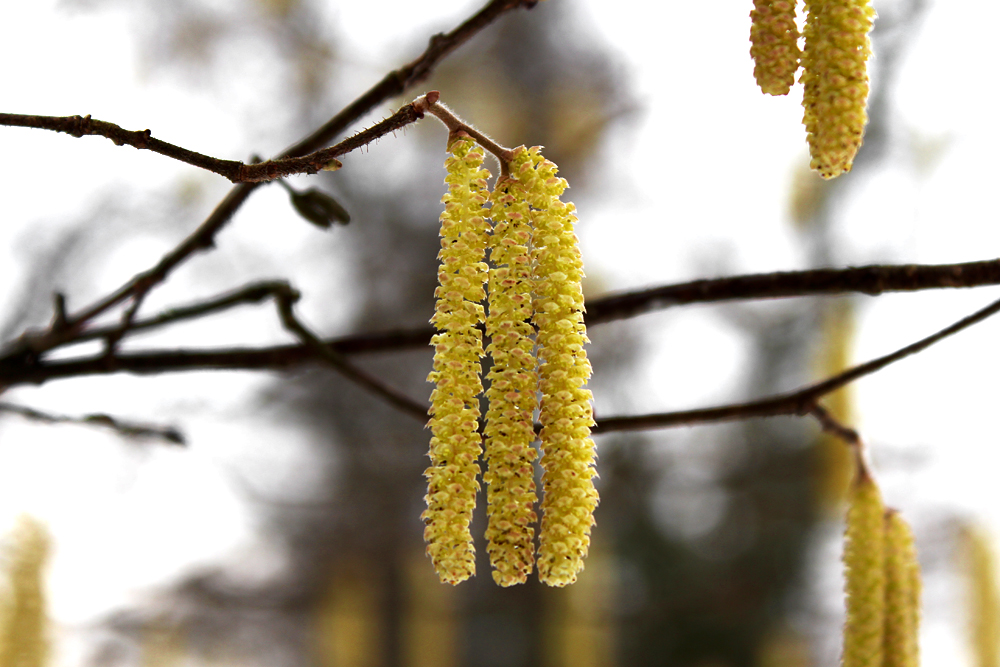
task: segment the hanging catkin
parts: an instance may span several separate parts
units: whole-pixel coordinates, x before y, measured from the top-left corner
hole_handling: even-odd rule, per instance
[[[754,76],[762,92],[772,95],[786,95],[793,85],[801,54],[797,42],[799,34],[795,21],[795,0],[754,0],[754,8],[751,13],[751,55],[754,62]]]
[[[859,466],[858,473],[849,494],[849,507],[847,516],[843,560],[845,569],[846,617],[843,636],[843,667],[883,667],[886,585],[884,508],[879,490],[863,466]]]
[[[810,166],[824,178],[832,178],[850,170],[855,156],[861,144],[867,117],[865,109],[869,90],[867,61],[871,53],[869,34],[875,15],[869,0],[806,0],[808,14],[804,31],[805,43],[802,58],[804,92],[803,99],[804,114],[803,121],[807,131],[811,158]]]
[[[543,480],[542,520],[539,535],[538,568],[540,580],[548,585],[563,586],[574,582],[589,548],[589,538],[598,497],[594,484],[595,447],[590,435],[590,427],[594,424],[590,391],[584,388],[592,372],[583,345],[588,342],[583,318],[582,261],[573,227],[576,220],[574,205],[563,203],[559,198],[567,186],[566,181],[556,176],[557,166],[541,156],[539,146],[528,150],[522,146],[515,150],[510,172],[523,183],[532,212],[534,232],[532,253],[535,281],[534,320],[537,327],[539,366],[540,413]]]
[[[536,499],[533,462],[535,458],[533,413],[537,405],[537,377],[531,327],[533,281],[529,250],[532,238],[529,207],[523,185],[512,177],[500,176],[493,192],[491,214],[494,224],[490,247],[489,308],[485,329],[492,340],[488,349],[493,361],[487,395],[489,402],[485,426],[487,469],[484,478],[488,486],[488,524],[486,534],[494,579],[501,587],[524,583],[534,567],[534,524],[537,518],[534,509]]]
[[[884,667],[919,667],[918,651],[919,614],[921,589],[920,572],[913,535],[908,525],[895,510],[888,510],[885,515],[885,565],[886,577],[885,610]]]
[[[488,224],[484,217],[489,173],[482,168],[483,152],[468,136],[460,135],[451,138],[449,150],[453,155],[446,160],[448,192],[444,196],[445,210],[441,216],[441,245],[436,307],[432,322],[439,331],[431,340],[435,350],[433,370],[427,379],[436,385],[431,395],[430,426],[432,433],[429,455],[432,465],[424,472],[428,480],[427,507],[423,514],[427,551],[442,582],[457,584],[475,573],[473,540],[469,529],[478,488],[479,459],[482,449],[478,426],[480,414],[477,397],[482,391],[481,377],[482,333],[476,326],[484,321],[483,302],[488,268],[483,261],[487,242]]]

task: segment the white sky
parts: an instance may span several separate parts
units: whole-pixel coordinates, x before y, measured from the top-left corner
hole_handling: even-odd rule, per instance
[[[619,290],[700,277],[722,255],[728,273],[803,268],[785,210],[790,176],[806,154],[798,92],[786,98],[763,97],[754,85],[747,41],[749,1],[669,3],[659,18],[648,16],[648,5],[579,0],[593,26],[628,63],[638,98],[647,111],[607,149],[607,187],[581,204],[581,235],[589,268],[610,289]],[[66,413],[101,411],[182,425],[193,441],[187,452],[154,446],[138,453],[87,428],[39,426],[8,418],[0,445],[0,526],[25,509],[51,522],[60,546],[51,581],[56,617],[70,627],[113,607],[139,590],[189,567],[254,545],[254,518],[216,462],[240,454],[268,465],[272,442],[281,441],[284,471],[313,446],[306,437],[266,419],[236,424],[229,419],[264,380],[245,375],[199,376],[196,398],[188,375],[157,379],[159,394],[143,379],[90,379],[15,390],[3,398]],[[897,107],[900,126],[918,141],[946,145],[939,163],[926,174],[902,164],[880,174],[856,200],[842,223],[848,263],[891,262],[938,263],[992,258],[1000,242],[996,197],[1000,140],[992,91],[999,64],[994,35],[1000,7],[984,0],[949,0],[932,6],[902,70]],[[1,111],[55,115],[89,114],[131,129],[150,127],[162,139],[213,155],[244,159],[267,123],[244,129],[235,103],[142,72],[127,13],[113,10],[81,14],[59,10],[55,0],[7,3],[0,27]],[[995,426],[998,318],[858,383],[859,429],[874,448],[876,468],[894,452],[918,454],[923,464],[903,470],[887,464],[880,477],[888,501],[910,516],[945,508],[968,513],[1000,529],[1000,490],[993,480],[1000,458]],[[0,180],[4,203],[0,242],[0,308],[10,304],[23,268],[17,249],[32,235],[48,234],[111,191],[170,189],[193,179],[212,201],[227,189],[221,179],[152,154],[114,146],[106,140],[0,127]],[[659,338],[645,383],[645,409],[664,410],[726,400],[735,389],[745,345],[711,309],[692,309],[646,319]],[[338,3],[346,51],[365,73],[358,91],[413,54],[400,46],[464,17],[477,3],[430,0],[420,3]],[[996,288],[888,297],[863,303],[856,360],[878,356],[935,331],[1000,296]],[[284,205],[276,192],[257,193],[240,221],[239,247],[266,246],[274,267],[290,266],[309,229],[272,235],[266,213]],[[956,665],[962,649],[957,627],[932,622],[925,632],[924,665]],[[109,290],[170,247],[165,238],[109,262],[105,285]],[[269,318],[247,315],[249,343],[279,340],[283,334]],[[198,287],[196,275],[178,275],[168,295]],[[387,151],[406,134],[372,148]],[[117,544],[113,558],[99,546]],[[103,583],[115,573],[118,589]]]

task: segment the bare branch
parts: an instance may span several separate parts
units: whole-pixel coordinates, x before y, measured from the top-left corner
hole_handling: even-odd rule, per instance
[[[748,275],[692,282],[621,294],[592,300],[588,303],[587,324],[592,325],[636,316],[652,310],[697,303],[855,293],[874,294],[886,292],[982,286],[1000,284],[1000,259],[953,265],[920,265],[878,266]],[[10,353],[0,359],[0,385],[10,386],[81,375],[127,372],[144,374],[203,369],[262,370],[287,368],[314,360],[315,356],[307,345],[287,345],[253,349],[239,348],[118,354],[105,358],[46,363],[39,361],[36,355]],[[358,334],[324,341],[342,355],[427,347],[434,332],[431,326]],[[260,300],[285,284],[276,282],[249,286],[243,290],[202,303],[186,306],[133,324],[133,329],[143,329],[220,310],[240,303]],[[110,329],[100,328],[79,333],[72,337],[73,342],[108,336]]]
[[[823,431],[831,434],[849,445],[861,447],[861,440],[857,431],[840,423],[830,412],[817,403],[810,408],[809,413],[811,416],[815,417]]]
[[[232,189],[202,224],[154,267],[137,275],[115,291],[73,315],[69,316],[40,332],[26,332],[0,353],[2,360],[24,357],[33,358],[46,351],[72,341],[92,319],[130,298],[142,299],[148,291],[167,278],[173,269],[197,251],[213,247],[215,237],[260,183],[242,183]],[[317,150],[375,107],[394,96],[402,94],[427,78],[443,59],[503,14],[520,7],[532,8],[537,0],[491,0],[478,12],[450,32],[433,36],[426,50],[415,60],[403,67],[390,73],[310,135],[283,152],[278,159],[301,157]],[[364,131],[340,144],[346,147],[363,145],[366,139]]]
[[[50,424],[61,423],[69,423],[81,425],[106,427],[114,430],[121,435],[130,438],[154,438],[163,440],[176,445],[185,445],[185,439],[178,429],[174,427],[166,427],[136,423],[115,418],[105,414],[91,414],[79,417],[74,417],[44,412],[24,406],[3,402],[0,406],[0,413],[15,414],[27,419]]]
[[[607,296],[587,303],[587,325],[632,317],[647,312],[679,305],[728,301],[858,293],[875,296],[887,292],[918,291],[928,289],[970,287],[1000,284],[1000,259],[966,263],[942,265],[871,265],[841,269],[829,268],[801,271],[754,274],[714,279],[707,279]]]
[[[257,303],[284,290],[291,289],[286,281],[268,281],[248,285],[239,289],[195,303],[170,309],[155,316],[134,321],[128,329],[129,332],[148,330],[185,320],[198,318],[244,304]],[[115,335],[121,330],[120,325],[104,327],[97,327],[86,330],[75,337],[73,343],[105,338]]]
[[[275,294],[280,317],[285,327],[298,338],[319,358],[325,361],[351,380],[365,387],[405,413],[415,417],[423,423],[427,421],[429,406],[420,404],[394,389],[386,385],[376,378],[350,363],[344,356],[312,333],[294,314],[293,305],[300,295],[290,288]]]
[[[77,137],[96,135],[111,139],[116,145],[127,145],[161,154],[223,176],[234,183],[260,183],[295,174],[314,174],[321,170],[337,170],[340,166],[336,158],[409,124],[423,117],[408,103],[390,117],[335,146],[299,157],[290,157],[251,164],[233,160],[219,159],[185,149],[152,137],[150,131],[128,131],[112,123],[79,116],[57,117],[0,113],[0,125],[35,128],[67,133]]]
[[[751,418],[814,413],[820,398],[862,377],[874,373],[895,362],[919,352],[934,344],[991,316],[1000,311],[1000,299],[988,306],[940,331],[892,353],[851,368],[830,378],[795,391],[742,403],[692,410],[633,416],[599,418],[597,426],[592,430],[595,434],[617,431],[654,429]]]
[[[871,471],[865,456],[866,447],[857,431],[844,425],[835,418],[822,405],[816,404],[809,410],[809,414],[816,418],[823,431],[831,434],[840,439],[851,448],[856,467],[856,473],[859,478],[872,478]]]
[[[219,159],[198,153],[152,137],[150,130],[128,131],[113,123],[92,119],[90,115],[82,116],[77,115],[61,117],[0,113],[0,125],[42,129],[65,133],[78,138],[84,136],[93,135],[106,137],[119,146],[128,145],[140,150],[148,150],[221,175],[233,180],[237,177],[243,164],[239,161]]]

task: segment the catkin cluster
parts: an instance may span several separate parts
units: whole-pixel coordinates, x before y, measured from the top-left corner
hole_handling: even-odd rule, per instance
[[[844,544],[845,588],[847,612],[844,630],[842,663],[844,667],[917,667],[919,663],[917,640],[918,635],[921,581],[913,537],[908,525],[895,510],[885,508],[877,485],[864,467],[859,467],[858,474],[850,492]]]
[[[544,492],[538,551],[539,579],[554,587],[572,583],[582,568],[598,498],[593,484],[595,453],[589,431],[593,423],[590,392],[584,388],[592,372],[583,347],[587,340],[583,318],[582,263],[573,227],[575,207],[559,200],[567,185],[554,164],[542,157],[539,148],[517,148],[489,198],[490,209],[484,210],[482,155],[471,139],[461,134],[450,143],[453,156],[447,160],[449,192],[442,220],[441,283],[434,323],[442,332],[435,336],[435,365],[429,379],[437,384],[432,396],[428,508],[423,514],[428,552],[442,581],[455,584],[474,573],[474,554],[469,526],[477,485],[479,445],[477,399],[482,351],[477,324],[484,321],[492,364],[484,435],[488,510],[487,545],[495,581],[503,587],[525,582],[535,565],[535,411],[539,410]],[[463,251],[459,260],[447,251],[465,237],[455,232],[474,235],[477,253]],[[472,192],[470,206],[458,206],[454,192]],[[488,275],[488,314],[483,316],[483,282]],[[481,249],[488,247],[491,267],[487,269]],[[466,224],[454,216],[462,214],[475,222]],[[452,341],[454,337],[468,343],[464,348]],[[468,280],[456,285],[458,275]]]
[[[775,95],[787,94],[800,61],[802,68],[804,123],[810,148],[811,168],[828,180],[850,170],[855,156],[862,143],[867,116],[865,108],[869,91],[867,61],[871,54],[869,36],[875,14],[870,0],[805,0],[807,15],[804,32],[804,47],[800,54],[797,43],[798,33],[795,24],[795,2],[791,0],[754,0],[755,7],[751,14],[751,54],[755,63],[754,75],[763,92]]]

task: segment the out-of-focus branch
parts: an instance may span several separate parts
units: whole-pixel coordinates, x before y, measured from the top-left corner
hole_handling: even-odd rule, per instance
[[[131,438],[151,438],[160,439],[176,445],[185,445],[185,440],[179,430],[173,427],[167,427],[137,423],[119,419],[105,414],[92,414],[79,417],[75,417],[44,412],[24,406],[3,402],[0,406],[0,413],[15,414],[27,419],[50,424],[65,423],[93,426],[98,426],[110,428],[123,436]]]
[[[332,366],[347,378],[368,389],[405,413],[415,417],[423,423],[427,420],[429,406],[420,404],[352,364],[337,350],[323,341],[307,328],[294,314],[294,303],[299,299],[299,293],[288,288],[275,293],[279,315],[285,328],[302,341],[315,356]]]
[[[197,251],[213,248],[215,237],[260,183],[242,183],[232,189],[203,223],[155,266],[137,275],[112,293],[74,314],[58,318],[44,331],[28,331],[0,352],[0,364],[19,358],[32,361],[40,354],[73,340],[92,319],[130,298],[141,300],[154,287],[168,277],[171,271]],[[418,58],[401,68],[393,71],[311,134],[283,152],[277,160],[300,157],[318,150],[375,107],[393,97],[402,94],[428,77],[443,59],[506,12],[522,7],[531,9],[538,0],[492,0],[475,14],[450,32],[433,35],[427,48]],[[363,132],[342,143],[347,146],[362,139]],[[128,329],[134,312],[124,318],[123,327]]]
[[[795,391],[737,404],[683,411],[631,416],[597,418],[597,426],[592,430],[595,434],[615,431],[642,430],[771,416],[816,414],[817,403],[820,398],[862,377],[872,374],[893,363],[916,353],[995,314],[1000,311],[1000,299],[988,306],[940,331],[892,353],[851,368],[830,378]]]
[[[233,291],[195,303],[167,310],[155,316],[134,321],[129,328],[129,333],[157,328],[181,321],[194,319],[226,310],[239,305],[257,303],[291,287],[286,281],[268,281],[266,282],[254,283]],[[105,338],[118,334],[121,328],[117,326],[96,327],[86,330],[75,337],[73,343]]]

